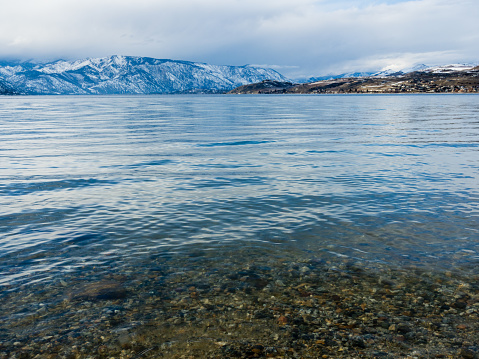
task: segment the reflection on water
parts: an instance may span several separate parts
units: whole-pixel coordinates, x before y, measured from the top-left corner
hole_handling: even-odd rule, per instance
[[[21,97],[0,99],[0,257],[1,285],[14,289],[22,283],[53,282],[65,275],[99,268],[110,273],[134,266],[149,267],[152,258],[176,255],[188,259],[191,253],[204,251],[219,263],[224,263],[226,251],[249,248],[280,257],[291,251],[324,258],[344,257],[396,266],[415,264],[446,268],[474,263],[478,261],[479,215],[479,106],[474,96],[185,96],[111,97]]]

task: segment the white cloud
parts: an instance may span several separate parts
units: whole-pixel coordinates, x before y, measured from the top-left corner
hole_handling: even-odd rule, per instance
[[[458,0],[454,2],[442,0],[370,0],[366,1],[338,0],[262,0],[77,0],[16,0],[3,5],[0,15],[0,55],[7,57],[78,58],[119,54],[181,59],[222,64],[268,63],[277,65],[280,71],[291,76],[307,76],[347,70],[366,70],[374,67],[409,66],[416,62],[435,63],[443,61],[475,61],[479,59],[477,18],[479,18],[479,3],[475,0]]]

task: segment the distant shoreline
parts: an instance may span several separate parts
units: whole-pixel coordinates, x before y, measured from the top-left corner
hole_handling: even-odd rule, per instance
[[[289,82],[272,81],[268,80],[258,83],[241,86],[227,93],[230,94],[401,94],[424,93],[438,94],[467,93],[479,93],[479,69],[475,68],[467,72],[461,72],[457,71],[445,73],[414,72],[402,75],[382,77],[359,77],[324,80],[300,84]]]
[[[385,95],[447,95],[479,95],[479,91],[475,92],[397,92],[368,92],[361,93],[351,92],[335,92],[313,93],[308,93],[276,92],[259,92],[237,93],[230,91],[231,92],[215,93],[161,93],[127,94],[118,94],[114,93],[110,94],[0,94],[0,98],[12,98],[35,97],[41,98],[44,97],[124,97],[152,96],[206,96],[255,95],[253,96],[262,95],[266,96],[293,95],[302,96],[306,95],[313,96],[319,95],[320,96],[354,96],[358,95],[362,96]]]

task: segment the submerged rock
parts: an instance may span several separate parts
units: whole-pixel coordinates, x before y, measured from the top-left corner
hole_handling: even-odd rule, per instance
[[[109,300],[122,299],[127,297],[128,292],[121,283],[113,281],[98,281],[100,282],[89,283],[85,284],[80,288],[68,294],[68,299],[73,301],[74,300],[90,301]]]

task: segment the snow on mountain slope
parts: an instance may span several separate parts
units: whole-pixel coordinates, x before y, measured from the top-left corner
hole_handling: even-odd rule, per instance
[[[469,71],[478,66],[479,66],[479,63],[472,63],[470,64],[454,64],[438,66],[430,66],[423,64],[418,64],[408,68],[404,68],[399,70],[395,69],[386,68],[376,72],[360,72],[344,73],[336,75],[332,74],[318,77],[312,77],[308,79],[299,79],[298,83],[326,80],[345,78],[374,77],[380,78],[383,77],[390,77],[403,75],[414,72],[418,72],[441,73],[445,74],[454,72]]]
[[[391,70],[387,69],[377,73],[373,76],[389,76],[399,74],[405,74],[413,72],[443,73],[459,72],[471,70],[479,64],[453,64],[438,66],[428,66],[424,64],[420,64],[414,66],[410,68],[405,68],[398,71]]]
[[[285,81],[287,79],[274,70],[250,66],[222,66],[191,62],[128,56],[110,56],[112,57],[96,58],[73,61],[65,61],[61,60],[45,64],[33,63],[0,64],[0,80],[20,93],[31,94],[137,94],[170,93],[220,92],[230,90],[241,85],[269,80]]]
[[[447,73],[454,72],[469,71],[478,66],[478,62],[473,64],[453,64],[441,66],[435,66],[429,67],[423,71],[426,71],[424,72],[441,73]]]

